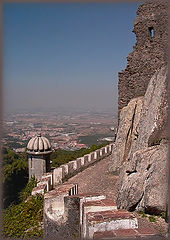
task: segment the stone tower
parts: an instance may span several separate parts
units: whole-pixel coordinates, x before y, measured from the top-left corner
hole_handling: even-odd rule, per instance
[[[27,147],[27,151],[29,164],[29,179],[30,179],[32,175],[33,177],[34,175],[37,180],[40,180],[43,174],[50,171],[50,155],[52,151],[51,149],[51,145],[48,139],[40,135],[36,135],[38,136],[32,138],[28,143]]]
[[[118,115],[120,115],[121,109],[127,105],[131,99],[141,96],[144,96],[149,82],[155,71],[159,69],[166,64],[167,60],[168,50],[168,18],[167,14],[168,4],[166,1],[147,1],[140,6],[137,11],[137,15],[136,19],[134,23],[134,29],[133,31],[136,35],[136,45],[134,46],[134,50],[127,58],[127,65],[126,69],[119,73],[118,94]]]

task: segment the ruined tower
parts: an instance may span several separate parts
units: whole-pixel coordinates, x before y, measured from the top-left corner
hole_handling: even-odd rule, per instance
[[[161,1],[156,2],[148,1],[139,7],[137,11],[137,15],[136,19],[134,23],[134,29],[133,31],[136,35],[136,45],[134,46],[134,50],[127,58],[127,65],[126,69],[119,73],[118,94],[118,115],[120,114],[120,110],[129,103],[130,100],[136,97],[143,96],[145,94],[149,81],[155,72],[155,71],[159,69],[166,64],[167,60],[168,50],[168,29],[167,2]]]
[[[51,145],[48,139],[44,137],[43,138],[40,134],[35,137],[34,137],[28,142],[27,149],[29,165],[29,178],[30,180],[31,176],[35,176],[36,180],[40,180],[43,174],[50,171],[50,155],[52,151],[51,149]]]

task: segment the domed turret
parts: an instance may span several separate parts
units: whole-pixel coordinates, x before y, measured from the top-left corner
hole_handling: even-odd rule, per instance
[[[32,138],[28,143],[27,148],[27,152],[33,154],[47,154],[51,152],[51,145],[49,141],[46,137],[42,137],[40,133],[39,135],[36,135],[38,136]]]
[[[29,179],[33,176],[38,180],[40,180],[43,174],[50,171],[50,155],[52,151],[50,142],[49,141],[46,137],[42,137],[41,134],[40,134],[30,139],[30,140],[27,145],[27,149],[29,165]]]

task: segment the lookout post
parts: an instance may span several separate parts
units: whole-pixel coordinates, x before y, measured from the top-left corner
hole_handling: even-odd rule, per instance
[[[30,180],[32,175],[33,176],[38,180],[40,180],[43,174],[50,171],[50,155],[52,151],[50,142],[49,141],[46,137],[42,137],[41,134],[40,134],[35,137],[34,137],[28,142],[27,149],[28,158],[29,168],[29,178]]]

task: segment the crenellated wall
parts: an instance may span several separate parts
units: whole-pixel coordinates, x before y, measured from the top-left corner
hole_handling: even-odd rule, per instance
[[[91,165],[109,155],[110,155],[113,149],[113,143],[112,143],[108,145],[90,153],[85,155],[82,157],[69,162],[66,164],[59,166],[61,167],[56,168],[50,172],[44,174],[42,177],[41,181],[38,182],[36,187],[32,190],[32,195],[41,194],[45,194],[43,193],[48,192],[53,189],[60,184],[64,183],[66,180],[80,172]]]
[[[96,194],[78,194],[78,185],[65,183],[66,180],[80,172],[111,154],[113,149],[113,143],[108,145],[88,154],[67,163],[43,175],[41,181],[38,182],[36,187],[32,191],[32,195],[40,194],[44,194],[44,209],[43,213],[44,225],[44,236],[46,237],[58,239],[63,240],[68,239],[72,240],[81,238],[82,226],[83,225],[82,220],[84,216],[82,208],[84,202],[101,200],[107,198],[104,195],[95,193]]]

